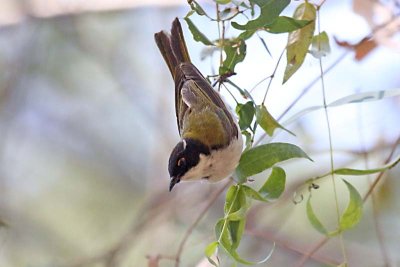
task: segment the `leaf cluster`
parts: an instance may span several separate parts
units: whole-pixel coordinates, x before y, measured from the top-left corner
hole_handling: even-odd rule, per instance
[[[267,203],[277,200],[284,192],[286,181],[286,174],[283,168],[276,165],[284,161],[296,158],[312,159],[299,147],[288,143],[270,143],[254,146],[254,137],[259,127],[266,134],[272,137],[278,128],[294,135],[281,124],[273,117],[265,105],[265,97],[261,104],[257,104],[250,93],[233,83],[228,77],[235,74],[235,67],[246,59],[247,40],[262,32],[273,34],[288,33],[288,39],[285,47],[286,57],[286,64],[282,83],[287,82],[301,67],[307,55],[310,54],[318,60],[330,53],[329,37],[326,32],[315,33],[318,8],[307,1],[298,3],[292,16],[282,16],[282,12],[289,6],[291,0],[251,0],[247,1],[233,0],[215,0],[217,8],[217,17],[212,17],[194,0],[189,0],[190,10],[185,18],[186,22],[194,40],[200,42],[206,46],[208,53],[203,55],[209,56],[218,51],[221,59],[218,71],[219,82],[224,85],[228,84],[239,91],[245,100],[243,104],[238,102],[235,110],[239,118],[238,122],[241,132],[246,137],[246,148],[242,155],[234,176],[236,183],[229,188],[226,194],[224,210],[224,216],[218,220],[215,226],[215,234],[216,240],[208,245],[205,250],[205,254],[212,265],[219,266],[218,249],[222,248],[236,262],[247,265],[251,265],[267,261],[272,252],[262,261],[251,261],[243,259],[237,251],[245,229],[247,212],[251,207],[251,201],[261,201]],[[309,189],[309,194],[306,206],[306,214],[312,226],[321,233],[329,237],[334,236],[357,225],[362,216],[362,210],[363,200],[356,188],[347,181],[342,179],[349,193],[349,203],[339,218],[337,228],[331,231],[327,229],[315,213],[311,203],[312,191],[318,188],[317,180],[329,175],[364,175],[387,170],[397,164],[398,160],[393,164],[370,170],[338,169],[326,175],[311,179],[305,183]],[[193,15],[205,17],[217,23],[220,31],[219,39],[214,40],[208,37],[190,20]],[[360,94],[343,98],[329,105],[334,106],[371,100],[371,94]],[[249,185],[250,177],[263,172],[271,168],[271,173],[260,188],[256,189]],[[226,38],[225,33],[225,28],[229,24],[237,33],[234,37]],[[293,119],[322,107],[311,107],[295,115]],[[236,19],[240,16],[246,17],[247,22],[241,24]],[[277,65],[274,72],[269,78],[273,80]],[[373,96],[372,100],[383,99]],[[267,50],[267,44],[262,40]]]

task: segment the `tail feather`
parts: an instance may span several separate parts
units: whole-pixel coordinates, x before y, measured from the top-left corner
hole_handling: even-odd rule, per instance
[[[186,62],[190,62],[190,59],[185,40],[183,34],[181,25],[178,18],[175,18],[172,25],[171,32],[171,41],[172,49],[179,62],[179,63]]]
[[[184,38],[181,26],[177,17],[173,22],[171,31],[171,35],[163,31],[159,32],[155,34],[155,40],[158,47],[164,59],[167,64],[173,78],[175,78],[175,70],[178,65],[184,62],[190,62],[190,58],[188,52]]]

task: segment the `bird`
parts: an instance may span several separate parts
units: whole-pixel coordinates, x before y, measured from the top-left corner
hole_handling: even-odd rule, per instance
[[[219,94],[191,62],[179,19],[175,18],[172,24],[171,33],[163,31],[155,33],[155,41],[169,69],[175,84],[175,109],[180,140],[173,149],[169,157],[168,168],[170,179],[169,192],[177,184],[182,181],[193,181],[205,179],[211,182],[217,182],[231,175],[237,166],[243,149],[243,142],[241,132],[236,119]]]

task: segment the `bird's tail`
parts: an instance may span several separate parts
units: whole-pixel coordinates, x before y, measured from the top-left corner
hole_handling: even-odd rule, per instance
[[[172,22],[171,34],[161,31],[155,34],[155,40],[158,47],[164,59],[167,64],[173,78],[175,79],[175,70],[178,65],[184,62],[190,62],[190,59],[182,31],[181,25],[178,18],[174,18],[176,19]]]

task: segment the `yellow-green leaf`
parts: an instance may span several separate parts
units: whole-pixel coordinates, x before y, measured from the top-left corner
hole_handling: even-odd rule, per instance
[[[273,167],[272,171],[269,177],[262,187],[257,191],[250,187],[246,185],[242,186],[245,193],[247,197],[264,202],[268,202],[272,200],[277,199],[283,192],[285,188],[286,176],[285,172],[282,168],[278,167]]]
[[[231,0],[214,0],[217,2],[215,3],[222,4],[227,4],[231,2]]]
[[[224,211],[225,215],[227,215],[232,212],[234,207],[233,207],[236,201],[238,193],[238,186],[234,185],[231,185],[227,191],[225,199]]]
[[[217,248],[218,250],[219,242],[217,241],[215,241],[211,243],[205,248],[205,255],[210,263],[214,266],[218,266],[218,262],[217,264],[211,257],[217,253]]]
[[[293,17],[294,19],[311,21],[308,25],[302,28],[297,30],[290,33],[288,37],[287,52],[287,64],[284,75],[283,83],[285,83],[300,67],[303,63],[309,47],[311,43],[315,28],[315,23],[316,11],[314,5],[306,2],[299,5],[295,11]]]
[[[366,175],[375,173],[382,172],[391,168],[398,164],[400,161],[400,156],[392,162],[385,165],[379,168],[370,169],[360,170],[358,169],[342,168],[334,170],[333,174],[346,175],[351,175],[355,176]]]
[[[349,191],[349,197],[350,199],[347,207],[343,214],[342,214],[340,219],[339,226],[340,230],[343,231],[351,228],[355,226],[360,220],[362,216],[362,209],[363,203],[362,198],[359,193],[350,183],[345,180],[342,181],[346,184],[346,185]]]
[[[306,210],[307,216],[312,226],[319,232],[325,235],[329,235],[328,231],[326,229],[321,222],[317,217],[313,210],[311,203],[311,194],[308,199],[307,204]]]
[[[258,105],[256,108],[256,120],[257,122],[264,130],[269,136],[272,136],[274,131],[276,128],[280,128],[284,130],[293,135],[295,135],[293,133],[285,128],[276,121],[268,111],[265,105]]]
[[[270,200],[279,198],[285,189],[286,175],[285,171],[282,168],[278,167],[273,167],[272,171],[269,177],[263,186],[260,188],[259,193],[265,198]]]

